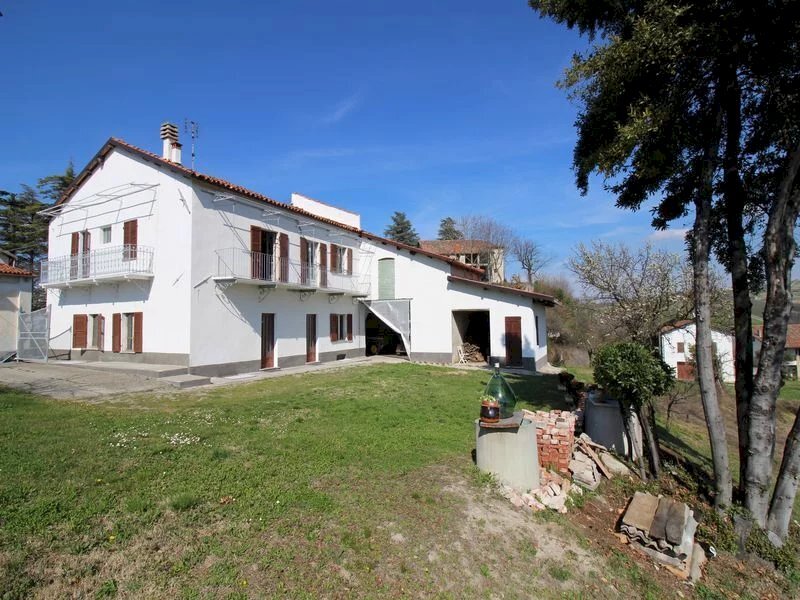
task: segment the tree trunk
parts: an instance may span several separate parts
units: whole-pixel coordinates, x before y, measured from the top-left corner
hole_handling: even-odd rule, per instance
[[[713,350],[711,334],[711,321],[709,278],[709,238],[710,198],[696,200],[696,215],[693,233],[693,247],[692,258],[694,273],[694,284],[696,337],[695,358],[698,381],[710,442],[715,482],[715,506],[719,509],[730,506],[732,498],[732,486],[728,452],[724,422],[718,401],[713,364]]]
[[[781,371],[789,319],[792,307],[791,272],[795,249],[794,232],[800,206],[800,191],[793,192],[794,183],[800,164],[800,144],[789,157],[787,170],[771,207],[764,238],[767,290],[764,312],[764,326],[763,339],[749,412],[749,456],[746,476],[745,505],[759,526],[766,527],[772,477],[772,467],[775,447],[776,405],[781,385]],[[778,478],[786,478],[782,470]]]
[[[787,439],[778,478],[772,499],[767,522],[767,529],[784,542],[788,534],[794,503],[800,480],[800,410],[799,410],[790,433]]]
[[[734,359],[739,459],[739,491],[743,497],[748,459],[748,411],[753,389],[752,309],[748,273],[748,255],[743,222],[746,193],[740,176],[741,126],[741,90],[732,58],[724,74],[726,137],[723,165],[724,169],[723,188],[728,236],[727,265],[731,275],[734,307]]]
[[[711,333],[711,300],[709,276],[710,248],[710,226],[713,191],[713,175],[717,157],[716,136],[712,135],[704,155],[700,185],[695,201],[695,219],[692,235],[692,256],[696,336],[695,358],[699,388],[710,442],[715,483],[715,505],[718,510],[730,505],[732,498],[732,486],[725,427],[717,396],[714,368],[714,357]],[[721,111],[717,111],[715,129],[721,126]]]
[[[649,404],[643,405],[637,412],[647,447],[651,474],[656,478],[660,477],[660,455],[658,447],[658,440],[655,429],[655,419],[653,407]]]

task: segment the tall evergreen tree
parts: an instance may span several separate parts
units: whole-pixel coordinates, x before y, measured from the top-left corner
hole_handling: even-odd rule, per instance
[[[419,246],[419,237],[410,221],[404,212],[397,211],[392,214],[390,225],[386,229],[384,233],[387,238],[413,246]]]
[[[463,239],[463,234],[458,228],[455,220],[451,217],[446,217],[441,220],[438,232],[438,240],[456,240]]]
[[[596,41],[585,55],[576,57],[564,83],[583,106],[578,119],[579,139],[573,156],[579,185],[585,192],[591,172],[603,174],[622,207],[637,209],[652,196],[658,196],[654,225],[661,228],[694,208],[695,223],[691,243],[695,274],[698,349],[710,345],[699,330],[707,328],[707,276],[710,251],[715,250],[732,275],[735,315],[738,426],[745,504],[759,525],[768,526],[774,538],[785,538],[800,477],[800,412],[784,451],[784,458],[770,502],[780,371],[791,304],[790,276],[795,250],[794,232],[800,210],[800,22],[792,1],[699,0],[531,0],[530,4],[539,13],[580,31]],[[754,378],[749,296],[755,289],[760,257],[763,261],[768,300],[764,310],[765,339]],[[726,454],[719,415],[706,414],[714,454]],[[726,502],[724,465],[714,457],[718,501]],[[698,372],[706,361],[698,351]]]
[[[38,213],[46,206],[39,199],[36,190],[26,185],[22,185],[22,193],[16,194],[5,192],[0,192],[0,247],[17,255],[18,265],[37,273],[39,262],[47,250],[48,219]]]
[[[41,197],[46,203],[53,203],[57,201],[70,186],[73,182],[75,178],[74,165],[70,159],[64,172],[60,174],[49,175],[38,180],[37,187]]]

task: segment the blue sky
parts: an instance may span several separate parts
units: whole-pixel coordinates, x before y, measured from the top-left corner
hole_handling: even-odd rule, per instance
[[[4,56],[0,105],[0,189],[13,190],[44,175],[62,170],[70,157],[80,169],[110,135],[160,152],[159,125],[167,119],[182,125],[186,117],[200,123],[197,169],[239,183],[285,202],[293,190],[361,213],[363,228],[382,234],[393,210],[405,211],[423,238],[434,238],[441,217],[488,213],[541,244],[554,258],[548,271],[560,272],[575,243],[595,239],[641,245],[648,238],[669,249],[682,249],[681,230],[653,234],[647,209],[638,214],[619,210],[597,180],[586,198],[578,195],[570,169],[577,107],[555,86],[574,52],[586,44],[577,35],[537,16],[523,0],[510,2],[462,1],[416,2],[271,0],[267,2],[127,2],[5,1],[0,4],[0,55]],[[184,139],[184,163],[188,162],[188,141]]]

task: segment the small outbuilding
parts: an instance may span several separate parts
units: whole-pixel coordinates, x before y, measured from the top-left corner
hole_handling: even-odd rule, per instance
[[[0,363],[16,352],[17,345],[19,316],[20,312],[30,312],[31,306],[33,277],[30,272],[17,266],[15,254],[0,249]]]

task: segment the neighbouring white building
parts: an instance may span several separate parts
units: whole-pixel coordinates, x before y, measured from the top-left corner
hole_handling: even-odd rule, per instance
[[[493,361],[533,369],[547,362],[546,307],[554,304],[552,297],[480,281],[482,272],[441,255],[392,241],[361,230],[360,216],[295,193],[285,204],[221,179],[182,166],[176,126],[162,125],[163,150],[160,156],[111,137],[99,150],[62,198],[51,210],[48,259],[42,263],[41,278],[51,310],[51,355],[93,360],[121,360],[185,366],[193,374],[220,375],[360,356],[382,348],[391,335],[413,360],[452,363],[463,342],[477,343]]]
[[[32,273],[16,266],[16,257],[11,253],[0,249],[0,362],[16,351],[17,347],[19,316],[20,312],[30,312],[32,295]]]
[[[665,363],[675,369],[677,380],[690,381],[695,380],[694,355],[696,343],[696,327],[693,320],[681,320],[662,328],[660,338],[660,353]],[[735,375],[734,336],[712,329],[712,341],[715,354],[719,364],[722,380],[727,383],[735,382]]]

